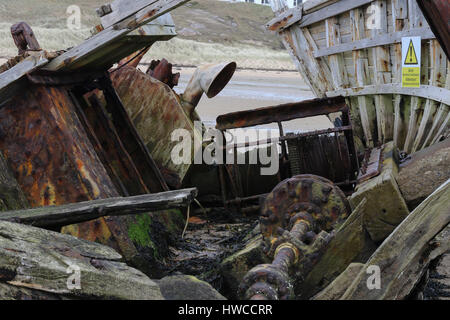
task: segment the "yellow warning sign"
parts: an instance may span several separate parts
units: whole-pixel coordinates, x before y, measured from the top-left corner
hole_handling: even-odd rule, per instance
[[[417,88],[420,87],[420,67],[405,67],[403,68],[402,77],[402,86],[405,87],[413,87]]]
[[[418,60],[414,46],[413,42],[411,39],[409,45],[408,49],[404,63],[406,65],[416,65],[418,64]]]
[[[421,70],[421,37],[403,37],[402,40],[402,87],[411,88],[420,88]]]

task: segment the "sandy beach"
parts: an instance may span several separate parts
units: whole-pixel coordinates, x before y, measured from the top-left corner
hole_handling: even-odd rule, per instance
[[[211,125],[215,125],[215,120],[219,115],[233,112],[300,101],[315,98],[313,94],[306,83],[302,79],[299,73],[295,72],[267,71],[243,70],[237,70],[231,81],[227,86],[219,95],[212,99],[203,96],[197,108],[198,113],[204,122]],[[284,127],[287,132],[292,131],[308,131],[328,128],[332,126],[327,117],[315,117],[308,119],[301,119],[287,122]],[[179,84],[175,89],[178,93],[182,93],[195,70],[194,68],[181,68],[174,71],[181,73]],[[277,128],[276,124],[264,126],[270,128]]]

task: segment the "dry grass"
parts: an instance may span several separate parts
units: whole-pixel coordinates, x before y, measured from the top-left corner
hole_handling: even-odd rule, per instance
[[[249,68],[294,69],[293,63],[285,50],[281,48],[279,40],[273,35],[266,32],[263,27],[264,23],[272,17],[271,8],[247,3],[237,3],[233,4],[212,0],[196,0],[191,2],[186,6],[177,9],[172,13],[177,27],[178,37],[167,42],[156,43],[144,60],[167,58],[171,63],[186,65],[194,65],[231,60],[236,61],[240,67]],[[17,52],[10,34],[10,26],[19,21],[25,21],[31,25],[42,47],[47,50],[58,50],[72,47],[80,43],[90,35],[90,29],[100,22],[95,15],[95,8],[108,1],[100,0],[0,0],[0,56],[13,56]],[[78,4],[82,9],[82,30],[72,31],[66,27],[67,7],[73,4]]]
[[[224,61],[236,61],[239,67],[245,68],[278,69],[293,69],[294,67],[290,57],[285,51],[275,50],[265,48],[239,44],[235,45],[225,45],[214,43],[205,43],[182,39],[175,38],[167,42],[160,42],[153,46],[149,53],[146,55],[145,60],[158,59],[165,58],[175,64],[194,65],[198,65],[204,63],[214,63]]]

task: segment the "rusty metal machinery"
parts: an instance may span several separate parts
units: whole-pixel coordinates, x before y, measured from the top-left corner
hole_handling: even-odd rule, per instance
[[[279,137],[255,142],[248,142],[231,146],[225,146],[224,148],[234,148],[236,155],[238,149],[265,145],[276,142],[280,147],[280,169],[275,176],[264,176],[257,171],[261,168],[239,165],[221,165],[220,171],[222,198],[225,207],[230,207],[241,211],[248,208],[258,200],[272,190],[275,185],[287,178],[300,174],[313,174],[327,178],[347,192],[351,192],[357,182],[357,175],[359,168],[358,153],[354,143],[353,128],[349,108],[344,97],[334,97],[336,98],[316,99],[230,113],[218,117],[216,128],[225,134],[229,130],[278,123]],[[339,123],[336,127],[308,132],[294,133],[284,133],[283,124],[292,120],[312,117],[322,115],[330,117],[339,115]]]
[[[245,299],[261,300],[268,299],[292,299],[301,285],[302,280],[311,270],[318,261],[333,235],[332,231],[347,218],[351,211],[349,204],[343,192],[329,180],[315,175],[299,175],[282,182],[268,195],[261,209],[260,225],[264,241],[263,249],[267,255],[273,259],[272,264],[258,265],[247,273],[239,289],[240,296]]]

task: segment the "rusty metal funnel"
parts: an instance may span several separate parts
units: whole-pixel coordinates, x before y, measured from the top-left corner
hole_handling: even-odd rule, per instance
[[[223,90],[233,76],[237,66],[235,62],[227,62],[225,63],[204,65],[199,67],[197,69],[189,82],[185,91],[181,96],[183,106],[190,115],[198,104],[204,92],[210,99],[214,97]]]

